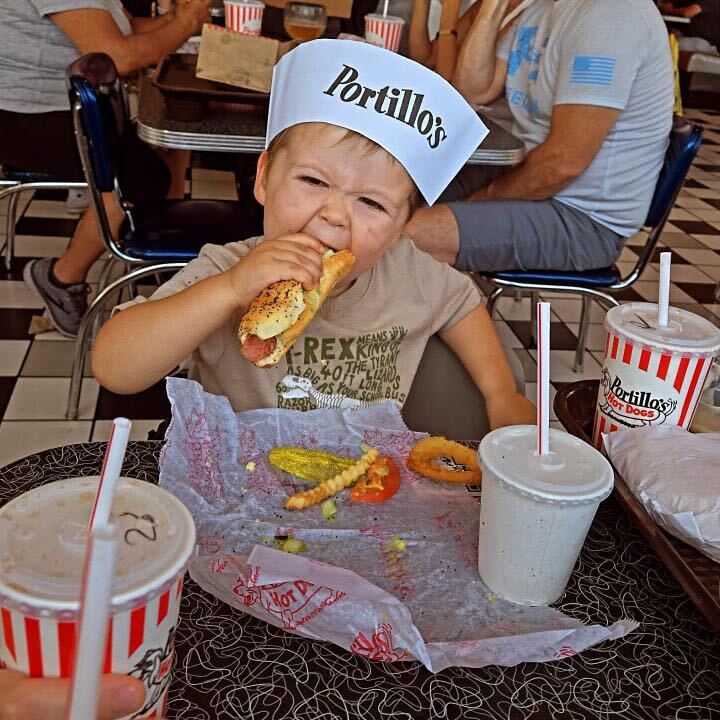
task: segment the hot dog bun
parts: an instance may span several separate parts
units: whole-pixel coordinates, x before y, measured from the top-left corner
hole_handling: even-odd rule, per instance
[[[270,367],[276,364],[303,332],[334,287],[351,270],[355,263],[355,258],[350,251],[344,250],[338,252],[328,251],[322,259],[323,272],[318,286],[310,291],[303,290],[301,283],[293,280],[279,281],[268,286],[253,301],[240,322],[238,336],[244,346],[252,335],[264,342],[274,338],[276,342],[273,350],[263,357],[257,358],[246,355],[257,367]]]

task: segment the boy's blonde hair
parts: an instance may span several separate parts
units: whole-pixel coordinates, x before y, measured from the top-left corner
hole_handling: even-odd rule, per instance
[[[353,142],[361,154],[371,154],[380,151],[393,163],[400,164],[396,158],[374,141],[350,129],[346,129],[344,134],[337,143]],[[283,130],[274,137],[267,149],[267,165],[268,171],[274,160],[282,149],[287,146],[294,130],[303,124],[294,125]],[[413,189],[408,199],[408,219],[412,216],[421,203],[421,195],[415,183],[411,179]]]

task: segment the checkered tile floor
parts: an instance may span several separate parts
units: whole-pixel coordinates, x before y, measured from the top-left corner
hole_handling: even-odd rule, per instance
[[[139,395],[121,397],[102,389],[88,373],[83,383],[79,420],[72,422],[63,420],[74,344],[53,332],[32,336],[28,332],[32,316],[41,313],[41,305],[22,282],[22,269],[29,258],[61,255],[78,220],[65,211],[64,195],[38,194],[31,201],[26,197],[17,229],[17,255],[10,275],[0,271],[0,466],[35,451],[68,443],[107,438],[111,418],[122,414],[134,420],[133,436],[141,439],[170,412],[161,384]],[[686,115],[705,126],[705,141],[663,234],[661,245],[673,252],[673,281],[670,298],[673,305],[696,312],[720,325],[720,304],[713,303],[713,291],[720,278],[720,112],[691,110]],[[604,345],[603,314],[599,307],[593,308],[583,376],[574,373],[572,367],[580,309],[578,300],[559,297],[551,299],[553,316],[552,330],[551,377],[555,389],[581,378],[598,378]],[[499,301],[498,331],[505,345],[519,357],[525,369],[528,395],[534,399],[536,371],[535,350],[528,350],[530,326],[530,300],[508,297]],[[233,173],[193,168],[191,190],[193,197],[236,198]],[[657,301],[658,257],[623,299]],[[629,269],[635,261],[644,238],[632,237],[619,260],[623,269]],[[0,222],[3,234],[6,209],[0,206]],[[99,267],[90,276],[91,283],[97,280]]]

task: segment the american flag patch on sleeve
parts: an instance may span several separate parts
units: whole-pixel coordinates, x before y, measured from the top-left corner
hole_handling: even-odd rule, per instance
[[[570,81],[571,84],[585,84],[601,86],[609,86],[612,84],[616,62],[615,58],[596,56],[585,56],[577,55],[573,59]]]

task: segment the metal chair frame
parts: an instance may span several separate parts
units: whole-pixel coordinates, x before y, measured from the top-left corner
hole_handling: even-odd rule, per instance
[[[591,301],[595,300],[606,310],[621,303],[612,295],[630,287],[642,274],[653,255],[655,248],[682,186],[682,182],[679,182],[659,220],[652,226],[644,226],[643,230],[648,230],[648,237],[638,260],[630,272],[616,283],[606,286],[594,286],[578,284],[557,284],[517,279],[509,280],[497,277],[491,274],[475,273],[476,282],[481,278],[495,287],[487,301],[487,310],[492,318],[499,298],[509,289],[520,291],[529,291],[531,298],[531,343],[535,344],[535,336],[537,304],[540,292],[548,292],[581,295],[582,305],[574,365],[574,372],[582,372],[584,364],[584,357],[590,314]]]
[[[8,179],[0,179],[0,202],[6,198],[9,198],[6,222],[6,238],[3,248],[5,269],[10,274],[15,248],[15,242],[17,215],[17,207],[20,197],[23,192],[45,189],[55,190],[84,189],[88,188],[87,182],[61,181],[37,181],[25,182]]]
[[[103,202],[102,193],[94,181],[88,184],[100,235],[110,255],[101,275],[98,294],[91,302],[80,326],[75,343],[75,350],[66,410],[66,419],[77,420],[86,353],[90,341],[98,327],[100,319],[99,313],[114,294],[134,285],[139,279],[167,271],[177,271],[185,266],[187,262],[172,262],[150,263],[127,254],[114,241]],[[80,100],[76,99],[72,105],[73,119],[80,158],[86,178],[93,178],[93,167],[86,135],[82,123],[83,106]],[[114,261],[122,261],[127,269],[132,266],[141,265],[108,285]],[[134,229],[132,215],[129,207],[122,197],[121,190],[116,181],[113,194],[125,213],[132,229]]]

